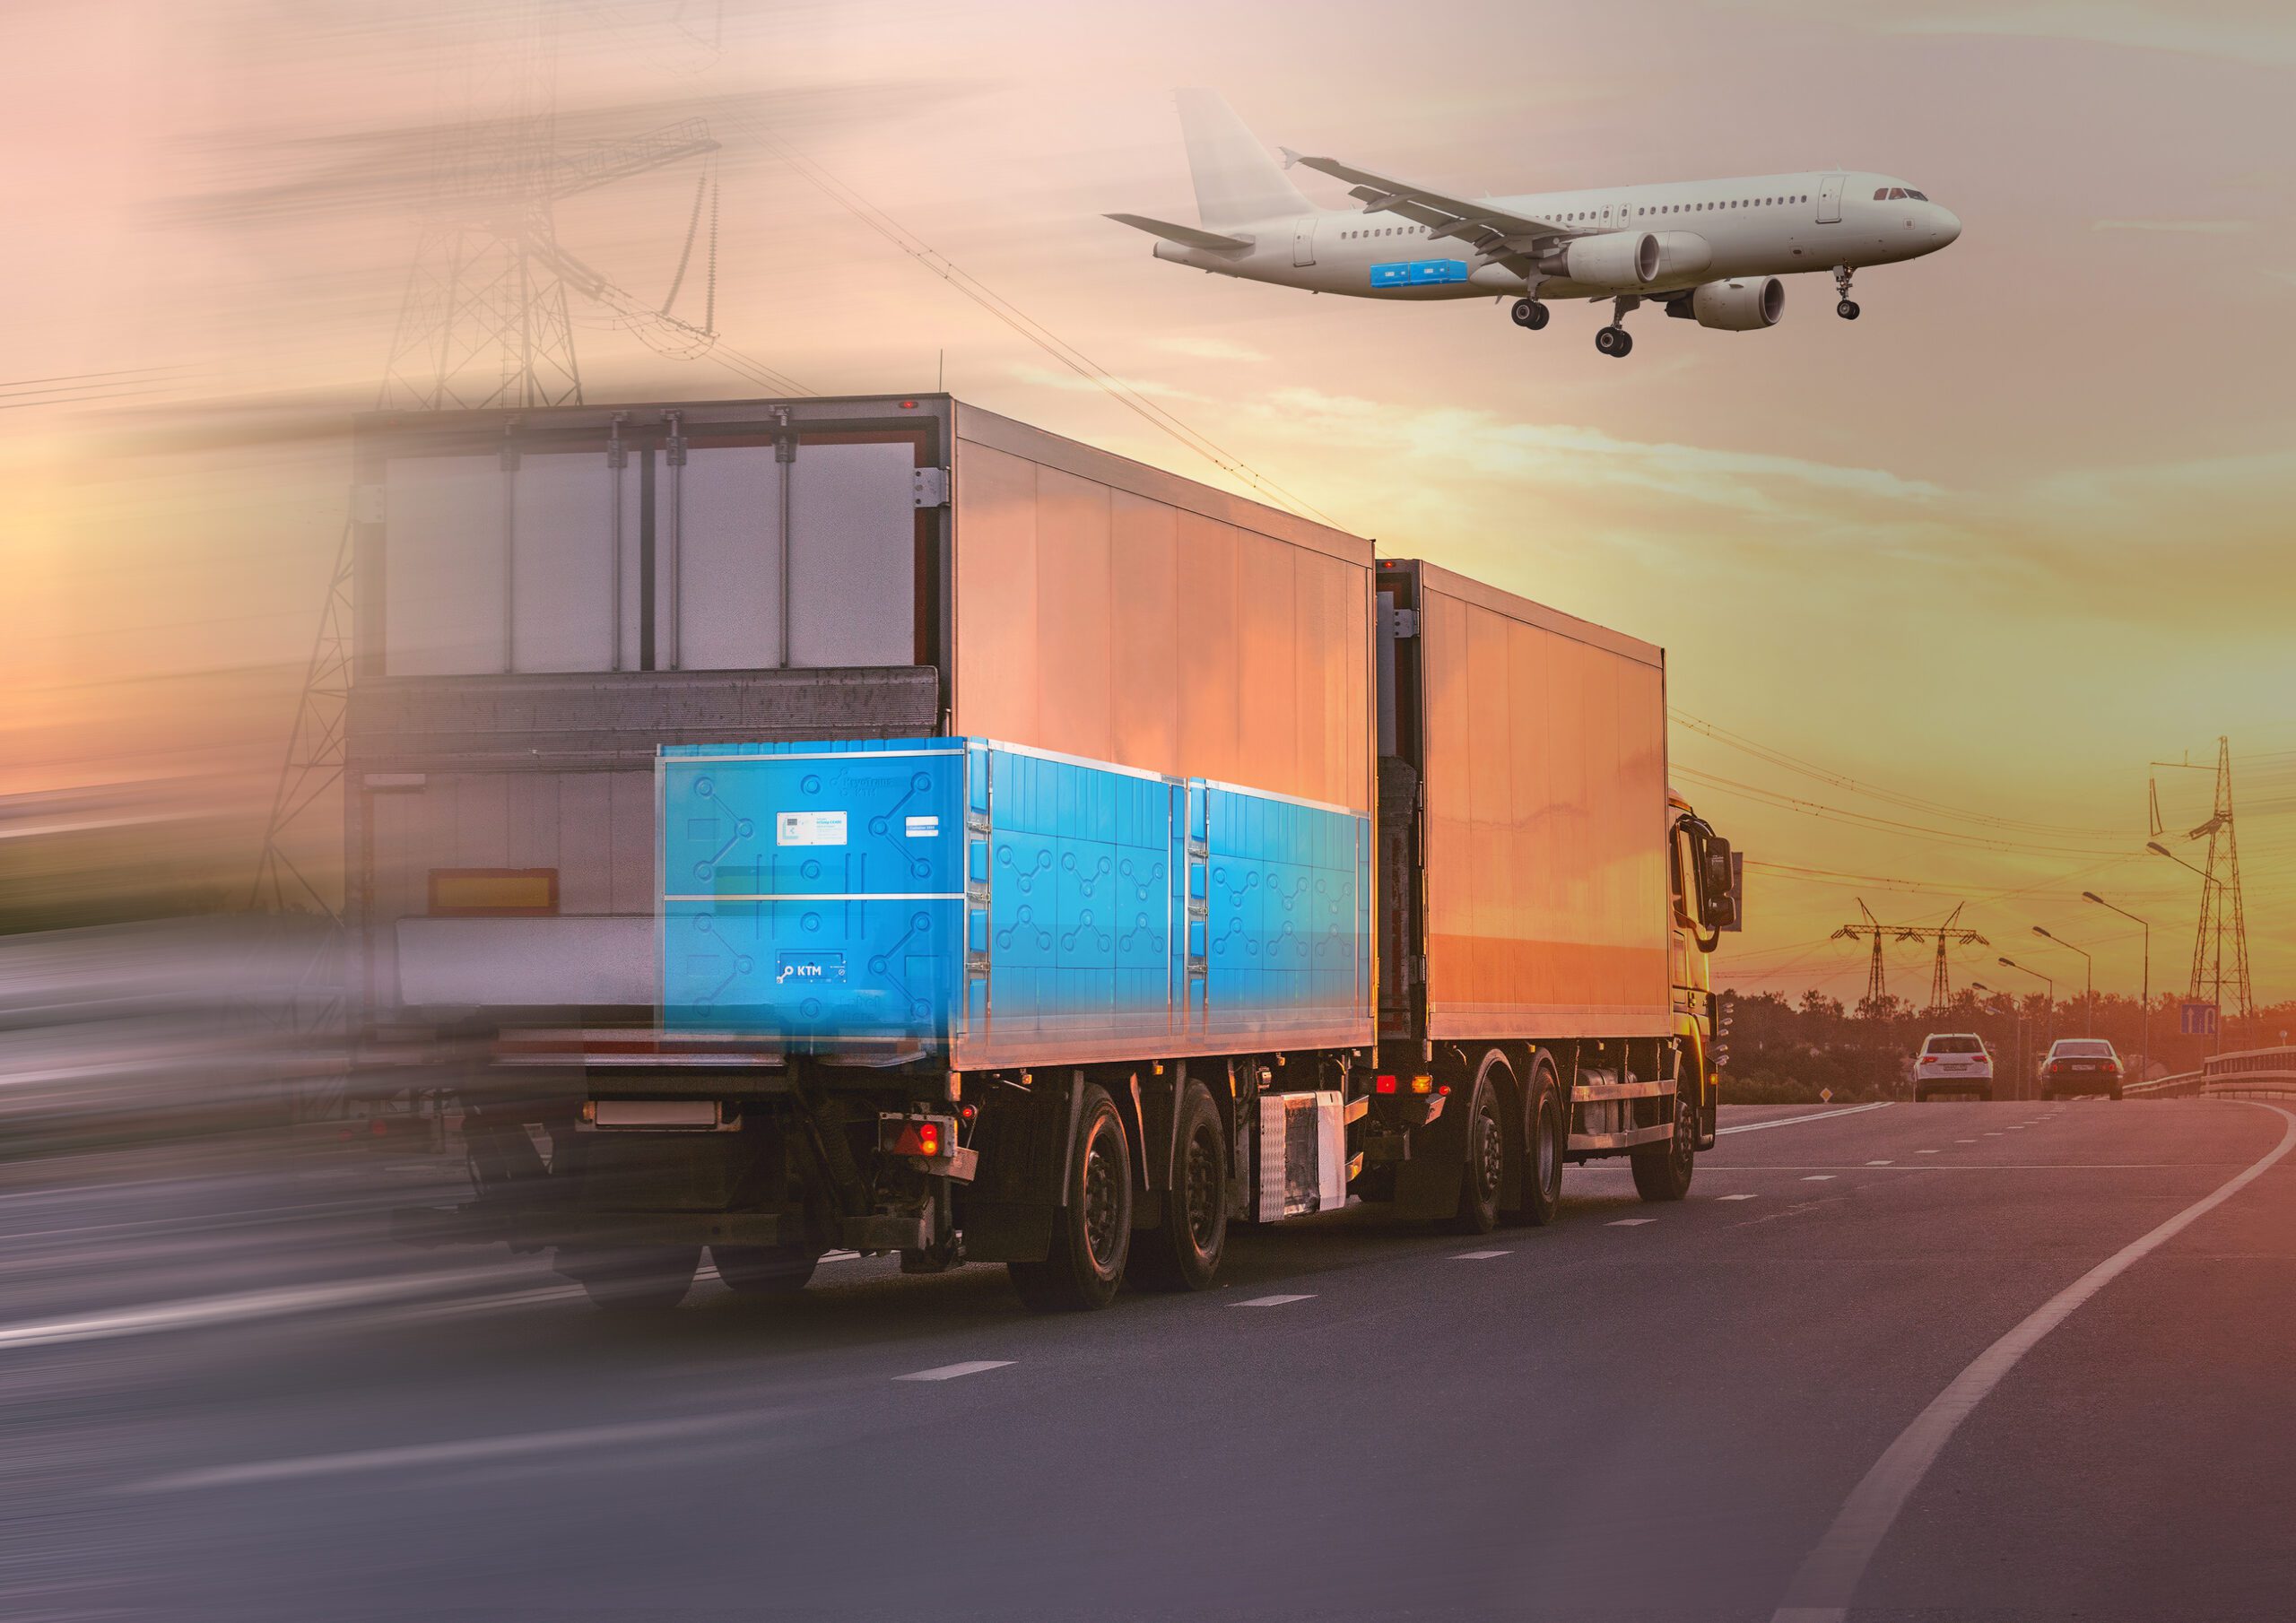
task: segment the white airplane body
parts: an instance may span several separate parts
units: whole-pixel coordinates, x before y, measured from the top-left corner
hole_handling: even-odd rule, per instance
[[[1213,273],[1348,297],[1410,300],[1515,296],[1514,321],[1528,329],[1545,326],[1549,299],[1613,300],[1614,317],[1596,341],[1605,354],[1622,356],[1632,348],[1622,320],[1644,301],[1723,331],[1773,326],[1783,312],[1783,275],[1829,271],[1839,288],[1838,314],[1854,320],[1860,308],[1848,296],[1855,270],[1919,257],[1951,244],[1961,230],[1954,214],[1900,179],[1878,173],[1836,169],[1483,198],[1457,197],[1328,159],[1285,152],[1282,169],[1214,92],[1187,90],[1178,99],[1203,225],[1194,228],[1125,213],[1108,217],[1157,236],[1156,257]],[[1302,195],[1282,171],[1297,164],[1348,183],[1361,209],[1321,209]]]

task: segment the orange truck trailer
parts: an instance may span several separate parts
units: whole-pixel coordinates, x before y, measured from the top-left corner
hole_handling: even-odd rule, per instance
[[[1723,1028],[1705,964],[1742,907],[1735,854],[1666,785],[1665,661],[1659,648],[1348,534],[936,395],[671,404],[373,417],[361,421],[348,838],[359,1060],[376,1094],[413,1084],[455,1101],[474,1184],[466,1203],[398,1213],[403,1238],[546,1250],[604,1306],[674,1305],[708,1253],[734,1289],[764,1296],[800,1289],[831,1248],[897,1254],[911,1271],[999,1262],[1034,1308],[1104,1306],[1125,1280],[1201,1289],[1217,1276],[1231,1222],[1280,1222],[1361,1199],[1473,1230],[1553,1219],[1567,1163],[1624,1156],[1646,1200],[1679,1200],[1713,1133]]]

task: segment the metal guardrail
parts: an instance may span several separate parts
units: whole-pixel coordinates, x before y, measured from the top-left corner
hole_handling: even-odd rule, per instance
[[[2245,1097],[2296,1098],[2296,1045],[2209,1055],[2200,1070],[2126,1085],[2124,1095],[2155,1098],[2179,1097]]]

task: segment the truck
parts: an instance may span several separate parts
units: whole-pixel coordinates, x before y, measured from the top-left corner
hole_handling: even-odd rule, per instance
[[[1215,1282],[1231,1225],[1279,1222],[1363,1200],[1474,1232],[1555,1218],[1566,1164],[1625,1156],[1644,1199],[1681,1200],[1714,1133],[1724,1026],[1706,964],[1742,906],[1734,852],[1667,785],[1663,651],[1335,528],[933,395],[369,415],[355,432],[353,670],[345,727],[354,1056],[365,1089],[431,1097],[457,1118],[474,1186],[466,1202],[395,1214],[402,1238],[544,1251],[602,1306],[657,1309],[685,1297],[705,1256],[735,1292],[771,1298],[801,1289],[831,1250],[897,1254],[908,1272],[1001,1263],[1031,1308],[1105,1307],[1124,1284],[1200,1290]]]

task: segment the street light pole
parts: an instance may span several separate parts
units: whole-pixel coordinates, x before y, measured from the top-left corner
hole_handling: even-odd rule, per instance
[[[2055,1004],[2053,978],[2041,972],[2033,970],[2005,957],[2001,957],[1996,959],[2001,965],[2043,980],[2048,989],[2048,997],[2049,1018],[2048,1035],[2053,1044]]]
[[[2055,936],[2044,927],[2036,924],[2031,927],[2033,933],[2082,955],[2086,965],[2084,1000],[2084,1036],[2093,1036],[2093,956],[2085,950]]]
[[[2014,999],[2005,993],[1999,993],[1983,982],[1973,980],[1968,983],[1971,990],[1987,994],[1989,998],[1997,997],[2006,1003],[2013,1020],[2011,1051],[2014,1073],[2022,1075],[2024,1063],[2024,1018],[2021,1010],[2016,1007]]]
[[[2083,895],[2084,898],[2139,924],[2144,932],[2143,983],[2143,1056],[2144,1080],[2150,1081],[2150,1050],[2149,1035],[2150,1015],[2149,976],[2149,922],[2110,903],[2093,892],[2084,891]]]

